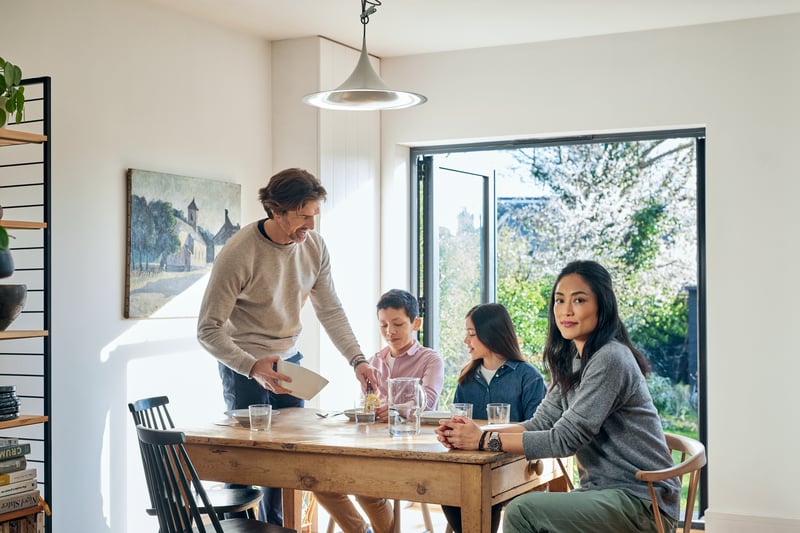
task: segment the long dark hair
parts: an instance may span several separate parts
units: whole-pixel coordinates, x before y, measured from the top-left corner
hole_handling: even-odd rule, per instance
[[[619,316],[617,300],[613,290],[611,277],[608,271],[597,262],[588,260],[573,261],[561,270],[554,284],[550,298],[548,320],[548,332],[543,355],[552,377],[552,388],[559,385],[563,395],[579,382],[583,370],[595,352],[612,340],[616,340],[629,348],[643,374],[648,373],[648,363],[642,353],[633,347],[626,329]],[[577,274],[589,285],[596,298],[598,310],[597,325],[587,339],[582,351],[579,371],[573,373],[573,361],[577,351],[573,341],[565,339],[559,331],[554,314],[554,305],[556,288],[561,279],[570,274]]]
[[[522,355],[513,323],[507,309],[501,304],[491,303],[477,305],[470,309],[466,316],[472,320],[477,338],[491,351],[509,360],[526,361]],[[459,384],[466,383],[473,371],[482,364],[482,359],[472,360],[462,369],[458,379]]]

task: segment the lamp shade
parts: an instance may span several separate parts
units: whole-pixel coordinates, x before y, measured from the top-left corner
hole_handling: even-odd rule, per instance
[[[364,40],[360,56],[357,65],[349,77],[336,89],[309,94],[303,97],[303,101],[310,105],[326,109],[339,110],[362,110],[366,111],[400,109],[414,106],[427,102],[427,97],[414,93],[390,89],[375,71],[371,65]]]

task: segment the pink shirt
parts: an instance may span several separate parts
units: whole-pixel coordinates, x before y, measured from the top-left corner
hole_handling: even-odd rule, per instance
[[[444,376],[443,361],[439,353],[432,349],[423,346],[415,339],[408,351],[396,357],[391,371],[386,360],[391,357],[390,348],[387,346],[375,354],[369,361],[374,370],[377,383],[377,392],[383,404],[388,397],[388,379],[398,377],[415,377],[420,378],[420,382],[426,394],[426,410],[435,410],[438,404],[438,399],[443,387]]]

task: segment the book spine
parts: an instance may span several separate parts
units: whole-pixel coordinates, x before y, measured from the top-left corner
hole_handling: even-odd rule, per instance
[[[24,470],[20,470],[4,474],[0,474],[0,488],[5,485],[7,485],[36,478],[37,472],[35,468]]]
[[[24,456],[4,461],[0,461],[0,474],[2,474],[24,470],[27,466],[27,460],[25,456]]]
[[[26,455],[31,451],[30,443],[20,443],[0,447],[0,461],[3,461]]]
[[[36,489],[38,485],[36,479],[32,479],[14,483],[8,485],[0,486],[0,497],[8,495],[16,494]]]
[[[14,511],[38,505],[39,501],[39,491],[37,490],[0,497],[0,514]]]

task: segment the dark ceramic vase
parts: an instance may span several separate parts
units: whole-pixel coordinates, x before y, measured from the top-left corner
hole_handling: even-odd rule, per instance
[[[0,285],[0,331],[4,331],[18,316],[24,307],[27,294],[27,288],[25,284],[7,285]]]
[[[12,275],[14,271],[14,264],[12,256],[9,250],[0,250],[0,278],[8,277]]]

